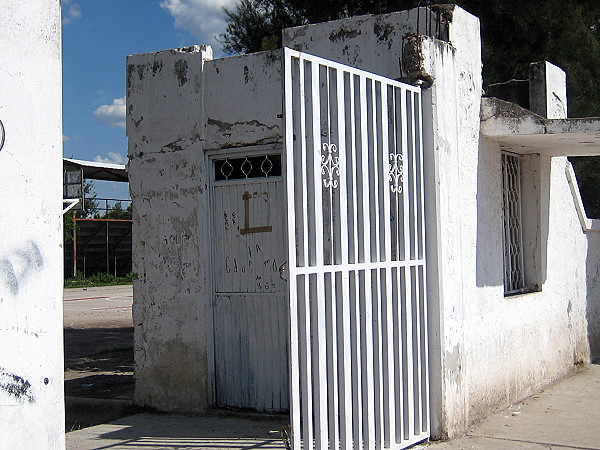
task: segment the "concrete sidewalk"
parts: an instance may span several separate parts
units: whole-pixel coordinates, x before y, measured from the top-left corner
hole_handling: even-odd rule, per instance
[[[471,429],[466,436],[448,442],[423,444],[415,448],[436,450],[461,449],[600,449],[600,365],[591,365],[542,392],[492,416],[481,424]],[[213,450],[258,449],[278,449],[285,448],[278,434],[269,432],[282,429],[286,424],[285,420],[272,420],[232,417],[138,414],[106,424],[72,432],[66,435],[68,449],[177,449],[205,448]]]
[[[433,450],[484,449],[566,449],[600,449],[600,365],[591,365],[537,394],[532,396],[506,410],[496,413],[479,425],[472,428],[465,437],[438,444],[432,443],[427,447]]]

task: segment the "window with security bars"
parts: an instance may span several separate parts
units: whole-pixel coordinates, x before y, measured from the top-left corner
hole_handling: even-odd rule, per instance
[[[502,184],[503,206],[503,239],[504,291],[506,295],[521,293],[524,286],[524,272],[522,226],[521,205],[522,198],[520,156],[502,152]]]

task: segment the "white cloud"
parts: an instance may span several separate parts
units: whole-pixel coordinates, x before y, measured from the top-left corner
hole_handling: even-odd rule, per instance
[[[123,97],[114,99],[112,104],[104,105],[99,106],[93,113],[98,120],[109,125],[117,127],[125,128],[125,122],[126,110],[125,97]]]
[[[206,44],[214,46],[218,49],[220,45],[214,38],[225,31],[226,23],[223,7],[233,7],[237,0],[163,0],[159,5],[175,18],[175,27],[184,29],[188,31],[195,37],[199,39],[198,44]]]
[[[63,135],[63,142],[66,142],[71,140],[72,139],[68,136],[64,134]]]
[[[106,158],[99,155],[96,155],[93,160],[96,162],[102,163],[117,164],[126,164],[127,160],[128,159],[124,156],[118,153],[114,152],[109,152]]]
[[[81,8],[79,4],[75,1],[71,0],[61,0],[62,14],[62,25],[68,25],[82,16]]]

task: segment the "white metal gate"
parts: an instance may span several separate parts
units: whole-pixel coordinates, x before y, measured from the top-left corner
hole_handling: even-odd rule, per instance
[[[285,48],[286,182],[287,186],[289,261],[291,407],[293,448],[352,449],[404,448],[429,437],[428,372],[425,274],[421,89],[307,54]]]
[[[288,331],[287,283],[280,277],[279,269],[286,260],[283,204],[284,190],[281,175],[281,155],[264,153],[240,155],[228,153],[227,157],[213,159],[214,176],[212,202],[213,206],[213,253],[214,297],[212,306],[214,335],[215,402],[217,406],[238,407],[271,412],[289,410],[288,363],[287,349]]]

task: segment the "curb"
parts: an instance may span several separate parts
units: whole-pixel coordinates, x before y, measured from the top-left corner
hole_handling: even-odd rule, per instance
[[[71,431],[112,421],[139,411],[135,406],[132,400],[106,399],[89,398],[69,396],[65,396],[65,418],[67,431]]]

